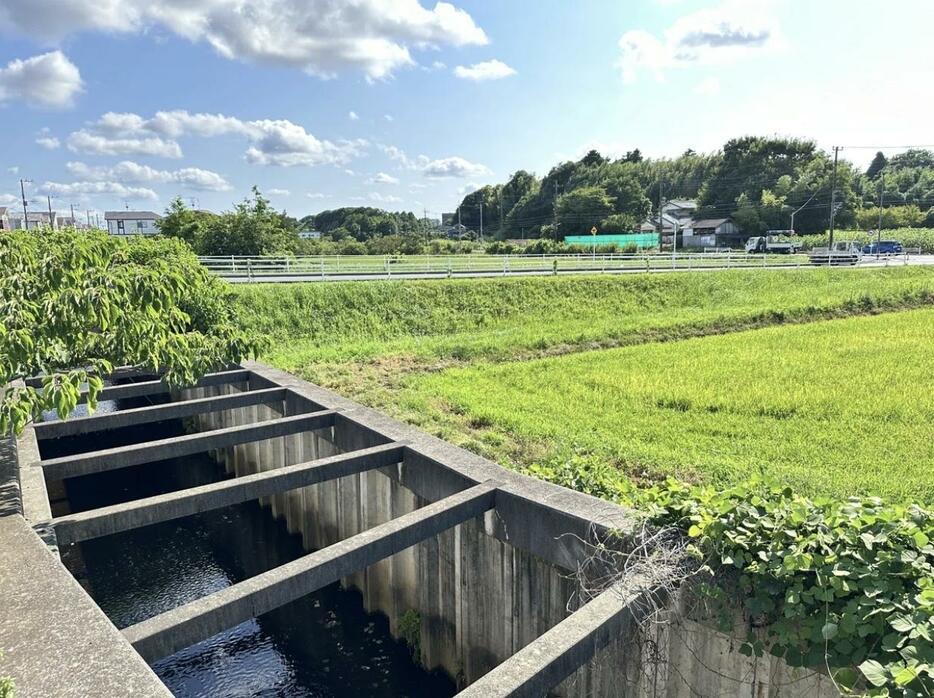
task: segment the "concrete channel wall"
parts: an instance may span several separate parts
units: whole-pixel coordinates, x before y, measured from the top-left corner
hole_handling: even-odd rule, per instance
[[[247,424],[324,409],[338,410],[334,426],[294,435],[228,447],[214,453],[230,474],[240,476],[396,441],[407,444],[406,456],[400,464],[310,486],[260,500],[313,550],[326,547],[482,481],[495,478],[501,484],[495,510],[344,578],[343,585],[361,590],[367,610],[386,614],[394,635],[411,635],[411,619],[417,619],[421,663],[429,668],[442,667],[463,687],[472,683],[569,616],[579,605],[575,570],[587,554],[587,540],[595,530],[627,530],[634,518],[621,507],[517,474],[294,377],[259,364],[250,364],[250,381],[185,390],[175,399],[188,400],[279,386],[290,388],[285,400],[275,405],[260,404],[193,417],[192,430],[202,431]],[[554,694],[571,697],[633,696],[685,698],[697,696],[744,696],[827,697],[840,695],[826,676],[792,669],[775,657],[749,658],[738,653],[738,641],[688,617],[676,599],[662,615],[663,624],[651,624],[645,632],[631,622],[628,634],[608,646],[556,688]]]

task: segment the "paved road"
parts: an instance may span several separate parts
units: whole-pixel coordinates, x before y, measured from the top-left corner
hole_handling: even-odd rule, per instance
[[[448,277],[446,270],[435,272],[416,272],[387,274],[383,273],[357,273],[320,275],[315,273],[297,274],[256,275],[252,279],[245,276],[223,276],[232,283],[288,283],[336,281],[396,280],[439,279]],[[688,268],[652,268],[649,273],[689,273],[723,271],[731,269],[804,269],[817,268],[807,264],[781,264],[779,259],[779,263],[765,265],[754,263],[746,265],[716,266]],[[908,258],[883,258],[867,257],[858,264],[859,268],[873,268],[895,266],[925,266],[934,265],[934,255],[915,255]],[[451,274],[451,278],[496,278],[506,276],[535,276],[554,275],[551,269],[510,271],[505,274],[501,271],[456,271]],[[558,275],[585,274],[623,274],[646,273],[645,268],[610,269],[605,270],[586,268],[558,269]]]

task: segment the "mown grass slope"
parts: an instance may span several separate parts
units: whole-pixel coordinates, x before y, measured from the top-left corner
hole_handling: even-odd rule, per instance
[[[476,366],[420,377],[411,403],[450,409],[478,431],[486,431],[486,444],[513,443],[521,465],[523,456],[565,458],[574,453],[587,453],[615,463],[638,478],[669,476],[717,484],[737,483],[760,473],[803,494],[843,496],[865,494],[905,501],[934,503],[934,309],[756,330],[662,344],[657,343],[529,361]]]
[[[269,333],[276,340],[268,359],[290,370],[307,370],[312,364],[366,362],[378,357],[403,356],[422,363],[442,360],[507,359],[526,354],[563,352],[593,345],[608,346],[682,337],[770,324],[921,304],[934,299],[934,269],[911,267],[873,270],[817,269],[770,271],[756,270],[674,274],[379,282],[348,282],[237,286],[236,295],[244,317],[251,328]]]

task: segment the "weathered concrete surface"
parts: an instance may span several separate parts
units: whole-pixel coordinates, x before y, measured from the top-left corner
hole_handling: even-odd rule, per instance
[[[269,404],[284,401],[286,390],[279,388],[271,388],[266,390],[249,391],[220,396],[180,402],[176,402],[74,418],[39,423],[35,425],[35,431],[38,439],[57,438],[108,430],[161,421],[184,418],[225,409],[230,409],[259,404]]]
[[[403,459],[404,445],[391,443],[354,452],[285,467],[280,469],[245,476],[59,517],[50,522],[60,546],[187,516],[308,486],[324,481],[390,465]]]
[[[112,696],[167,697],[172,695],[20,515],[0,517],[0,653],[0,673],[14,678],[17,698],[86,698],[90,696]]]
[[[123,633],[142,656],[151,661],[166,656],[247,620],[302,597],[355,571],[360,570],[430,537],[481,514],[494,506],[496,486],[492,484],[481,484],[318,551],[125,629]]]
[[[279,437],[319,428],[333,422],[334,411],[323,411],[271,420],[264,422],[157,440],[148,442],[41,461],[40,465],[48,478],[54,480],[90,474],[185,456],[238,444]]]
[[[588,662],[613,640],[631,629],[627,627],[642,595],[651,592],[653,580],[644,580],[644,588],[630,592],[614,587],[605,591],[458,694],[459,698],[537,698],[544,695]]]
[[[160,380],[152,380],[105,387],[98,395],[98,400],[117,400],[159,394],[164,394],[170,392],[170,388]],[[233,383],[240,383],[249,380],[249,373],[241,369],[219,372],[205,375],[195,386],[200,387],[207,387]],[[87,393],[85,389],[79,396],[79,404],[85,403],[87,399]]]

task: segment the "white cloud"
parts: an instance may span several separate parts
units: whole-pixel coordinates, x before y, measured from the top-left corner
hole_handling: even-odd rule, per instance
[[[158,200],[158,195],[151,189],[143,187],[129,187],[117,182],[102,182],[80,181],[69,183],[62,183],[47,181],[38,189],[44,194],[66,198],[91,195],[106,195],[135,200]]]
[[[350,120],[355,121],[359,120],[359,116],[358,115],[355,111],[351,110],[350,112],[349,110],[348,116]]]
[[[246,138],[251,144],[244,154],[247,161],[254,164],[288,166],[302,165],[341,164],[358,155],[368,143],[362,139],[335,142],[318,139],[299,125],[287,120],[260,120],[246,121],[222,114],[190,113],[184,110],[157,112],[150,120],[133,113],[106,113],[83,129],[73,132],[68,138],[68,146],[72,151],[104,155],[151,155],[176,158],[181,157],[182,151],[176,139],[184,136],[211,137],[234,135]]]
[[[305,0],[189,0],[185,2],[154,2],[147,0],[4,0],[0,5],[0,25],[14,28],[39,39],[59,39],[70,34],[90,30],[111,33],[143,32],[156,26],[195,42],[205,42],[226,58],[258,63],[291,66],[318,76],[329,77],[346,68],[362,70],[369,80],[389,77],[394,70],[414,63],[408,47],[482,45],[488,43],[488,37],[467,12],[447,2],[438,2],[429,10],[417,0],[331,0],[322,3]]]
[[[367,184],[372,184],[395,185],[399,184],[399,179],[383,172],[380,172],[367,180]]]
[[[697,94],[708,96],[713,96],[720,93],[721,87],[719,80],[716,78],[710,77],[703,80],[695,87],[694,92]]]
[[[318,200],[328,198],[332,195],[318,192],[310,192],[306,194],[307,198],[314,200]]]
[[[390,195],[385,195],[378,192],[370,192],[367,198],[371,201],[383,204],[389,204],[400,203],[404,200],[398,196]]]
[[[464,185],[458,189],[458,193],[463,197],[479,189],[479,185],[471,182]]]
[[[19,173],[19,167],[17,166],[10,166],[7,171],[12,174],[14,174],[14,175]]]
[[[118,181],[124,183],[174,183],[190,189],[209,191],[228,191],[233,187],[218,173],[198,168],[184,168],[172,171],[157,169],[130,161],[122,161],[113,166],[91,167],[81,162],[67,162],[66,167],[73,176],[95,182]]]
[[[16,59],[9,62],[5,68],[0,68],[0,103],[7,101],[52,108],[61,108],[71,106],[76,95],[82,91],[83,85],[79,70],[61,51],[54,51],[22,60]]]
[[[393,116],[389,114],[385,114],[384,117],[384,119],[388,122],[392,122],[394,121],[394,117]]]
[[[5,206],[9,206],[15,204],[19,202],[19,198],[16,196],[8,194],[0,194],[0,205]]]
[[[455,66],[454,73],[457,77],[474,81],[483,81],[500,79],[517,74],[514,69],[501,61],[493,59],[488,61],[482,62],[468,66]]]
[[[268,195],[274,196],[287,197],[291,195],[291,191],[287,189],[275,188],[271,188],[267,190]]]
[[[180,158],[182,154],[180,146],[177,142],[156,137],[138,138],[115,138],[90,132],[83,129],[74,132],[69,136],[67,141],[69,150],[98,155],[147,155],[171,158]]]
[[[42,147],[51,150],[58,149],[61,144],[60,140],[56,137],[48,135],[41,135],[36,138],[35,142]]]
[[[421,169],[424,175],[431,178],[462,178],[483,176],[491,174],[490,170],[482,164],[473,163],[461,157],[454,156],[426,162]]]
[[[779,43],[779,30],[767,0],[727,0],[718,6],[699,10],[683,16],[674,22],[660,37],[641,29],[628,31],[619,40],[620,57],[618,64],[625,82],[634,82],[643,69],[658,78],[662,79],[666,70],[690,64],[713,65],[731,62],[748,56],[750,52],[776,47]]]

